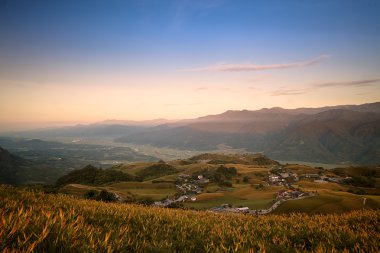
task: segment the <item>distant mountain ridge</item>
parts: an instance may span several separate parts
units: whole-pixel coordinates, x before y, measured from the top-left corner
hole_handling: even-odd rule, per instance
[[[130,142],[138,144],[150,144],[161,147],[165,146],[184,149],[213,150],[222,144],[235,148],[242,148],[254,152],[263,152],[269,156],[279,160],[294,160],[327,163],[343,163],[374,164],[380,163],[380,102],[360,105],[348,105],[331,107],[288,109],[279,108],[263,109],[255,111],[227,111],[221,114],[202,117],[195,119],[149,128],[138,133],[118,138],[117,141],[124,142]]]

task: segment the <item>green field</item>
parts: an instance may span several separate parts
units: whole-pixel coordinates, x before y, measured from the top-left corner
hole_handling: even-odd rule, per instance
[[[167,197],[175,194],[176,192],[175,186],[171,183],[163,183],[141,182],[120,182],[122,183],[117,183],[109,185],[108,189],[111,190],[127,193],[131,195],[137,199],[150,199],[156,201],[160,200]]]
[[[199,209],[206,209],[222,205],[223,204],[231,204],[237,207],[242,206],[246,206],[252,209],[260,209],[267,208],[271,206],[275,200],[278,190],[284,188],[274,186],[266,187],[263,189],[258,190],[248,184],[233,184],[234,187],[229,189],[225,191],[221,191],[210,193],[203,193],[197,196],[197,200],[194,202],[186,202],[184,206]]]
[[[339,192],[328,190],[323,190],[319,192],[318,196],[311,197],[306,199],[298,200],[291,200],[284,203],[273,212],[277,214],[284,213],[300,212],[307,213],[341,213],[354,210],[369,209],[380,209],[380,196],[357,195],[345,192]],[[366,202],[365,207],[363,204],[363,198],[366,198]]]
[[[116,193],[125,199],[133,198],[137,200],[149,199],[152,200],[157,201],[167,197],[175,194],[176,190],[174,185],[170,183],[163,183],[141,182],[122,182],[101,186],[97,186],[97,187],[78,184],[70,184],[63,187],[59,192],[73,195],[78,197],[82,197],[90,190],[100,190],[104,189],[108,191]]]

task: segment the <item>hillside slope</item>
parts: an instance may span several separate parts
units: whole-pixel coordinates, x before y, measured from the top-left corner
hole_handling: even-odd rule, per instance
[[[353,162],[359,164],[380,163],[380,114],[378,113],[352,111],[344,109],[335,109],[308,116],[299,121],[294,123],[277,135],[272,145],[266,149],[266,152],[275,159],[286,160],[298,160],[336,162]]]

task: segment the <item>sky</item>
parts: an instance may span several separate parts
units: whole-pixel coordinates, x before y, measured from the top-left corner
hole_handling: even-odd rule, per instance
[[[176,1],[156,0],[0,0],[0,131],[16,130],[37,127],[102,121],[108,119],[133,120],[143,120],[160,118],[181,119],[221,113],[227,110],[253,110],[280,106],[284,108],[315,107],[345,104],[360,104],[380,101],[380,0],[320,0],[316,1],[294,0],[180,0]]]

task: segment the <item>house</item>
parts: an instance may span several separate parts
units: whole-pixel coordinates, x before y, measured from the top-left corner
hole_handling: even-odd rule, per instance
[[[272,174],[270,174],[268,178],[269,182],[273,184],[281,181],[280,177],[276,175]]]
[[[279,173],[282,178],[286,178],[290,177],[290,173],[285,172],[283,173]]]
[[[208,183],[211,181],[208,179],[203,177],[202,179],[199,179],[199,183],[204,184]]]
[[[320,177],[320,175],[318,174],[304,174],[303,176],[306,178],[310,178],[319,179]]]
[[[155,207],[156,206],[164,207],[169,205],[174,202],[175,202],[175,201],[168,199],[165,200],[156,202],[154,202]]]
[[[249,211],[249,207],[239,207],[241,208],[237,208],[236,207],[237,211],[244,213],[248,213]]]

